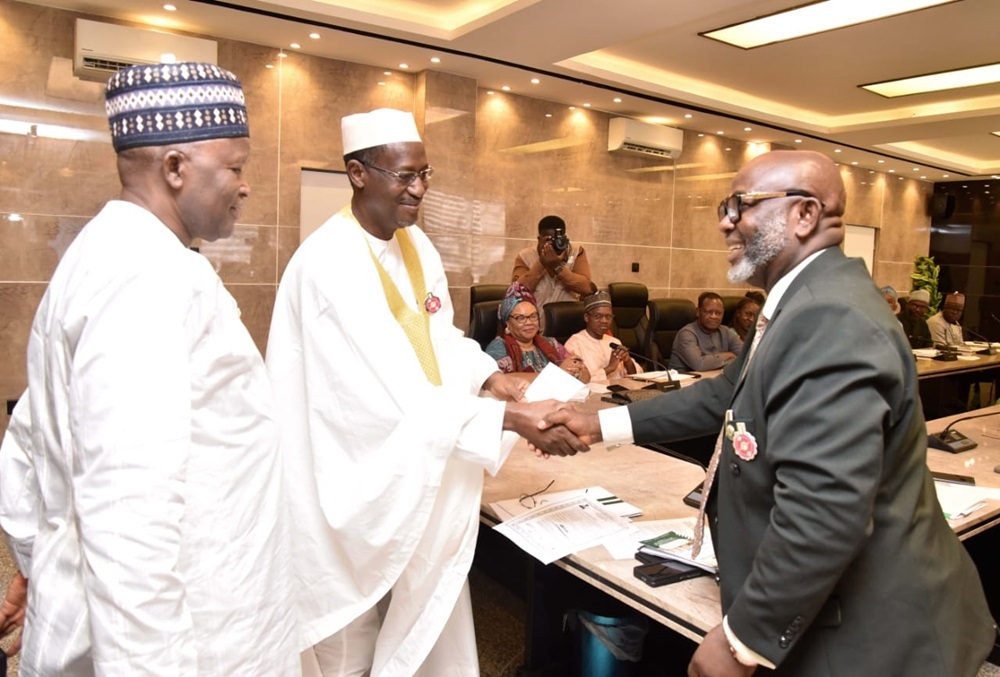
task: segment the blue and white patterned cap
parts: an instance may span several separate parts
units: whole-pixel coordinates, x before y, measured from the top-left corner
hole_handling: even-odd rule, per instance
[[[131,148],[250,136],[243,88],[234,74],[213,64],[183,62],[132,66],[120,70],[109,79],[106,89],[106,106],[115,153]]]

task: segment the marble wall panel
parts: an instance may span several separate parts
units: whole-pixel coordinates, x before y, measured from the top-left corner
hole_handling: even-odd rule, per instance
[[[472,282],[468,253],[470,237],[464,234],[427,233],[429,238],[439,253],[450,286],[469,286]]]
[[[248,224],[237,224],[232,236],[212,242],[201,242],[198,249],[212,264],[214,269],[224,283],[240,283],[277,284],[277,227]]]
[[[449,294],[451,298],[454,310],[454,315],[453,324],[463,332],[468,331],[470,308],[470,291],[468,286],[456,287],[449,287]]]
[[[882,205],[885,186],[885,174],[875,173],[870,170],[843,165],[838,168],[845,185],[846,195],[846,207],[844,217],[845,224],[879,227],[882,222]]]
[[[926,255],[929,250],[930,232],[930,219],[928,208],[933,185],[922,181],[900,177],[894,178],[887,175],[878,254],[880,262],[909,262],[911,265],[917,255]]]
[[[534,238],[530,240],[487,236],[473,236],[470,242],[471,264],[470,272],[471,276],[471,284],[510,284],[515,259],[520,251],[529,246],[533,247],[537,244]]]
[[[286,227],[282,226],[277,228],[277,245],[278,249],[277,256],[277,280],[279,283],[290,260],[300,243],[300,232],[298,227]]]
[[[592,281],[600,288],[605,289],[610,282],[643,282],[647,287],[660,286],[669,286],[672,261],[672,250],[667,248],[647,247],[632,245],[595,244],[587,244],[586,248],[592,271]],[[631,273],[631,267],[633,263],[640,263],[640,273]]]
[[[729,269],[729,265],[723,252],[692,250],[673,251],[673,256],[683,261],[683,265],[672,266],[670,287],[673,291],[672,296],[690,297],[690,293],[694,291],[694,298],[703,291],[712,290],[724,295],[732,292],[737,286],[730,283],[726,276]]]
[[[22,221],[11,221],[8,214],[0,214],[0,277],[4,282],[17,281],[48,281],[65,250],[89,219],[80,217],[60,216],[22,215]]]
[[[47,286],[45,283],[14,283],[2,282],[0,286],[0,401],[18,398],[27,385],[26,365],[28,337],[35,313]]]
[[[273,311],[276,293],[275,285],[255,284],[227,284],[226,287],[236,301],[241,313],[241,319],[248,330],[262,356],[266,355],[266,347],[271,318]]]

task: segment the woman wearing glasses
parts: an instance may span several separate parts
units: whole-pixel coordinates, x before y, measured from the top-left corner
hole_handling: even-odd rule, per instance
[[[499,369],[505,373],[521,372],[538,373],[549,363],[554,363],[584,383],[590,382],[590,373],[582,359],[570,353],[554,338],[541,336],[539,332],[539,313],[532,291],[523,285],[515,281],[508,289],[498,309],[499,335],[486,346],[486,353],[497,361]]]

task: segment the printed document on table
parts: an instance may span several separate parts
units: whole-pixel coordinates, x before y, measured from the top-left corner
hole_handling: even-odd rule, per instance
[[[986,505],[984,501],[989,499],[1000,500],[1000,489],[978,486],[935,481],[934,484],[938,500],[946,519],[958,519],[972,514]]]
[[[497,525],[495,529],[542,563],[547,564],[563,557],[599,544],[606,539],[631,529],[629,521],[605,510],[599,504],[584,496],[578,496],[543,505]]]
[[[642,515],[641,509],[624,501],[609,491],[599,486],[588,487],[588,488],[540,494],[534,496],[534,507],[524,505],[524,501],[517,499],[510,499],[489,504],[501,521],[506,521],[512,518],[543,506],[566,499],[579,497],[588,498],[598,503],[606,510],[620,517],[627,518],[634,518]]]

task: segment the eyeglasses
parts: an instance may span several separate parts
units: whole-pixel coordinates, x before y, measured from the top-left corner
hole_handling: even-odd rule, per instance
[[[540,313],[536,312],[531,314],[525,315],[523,314],[511,315],[509,319],[519,324],[524,323],[529,321],[533,322],[537,322],[539,319],[539,314]]]
[[[408,186],[414,183],[415,180],[419,178],[425,185],[428,184],[434,173],[434,167],[428,166],[418,172],[408,171],[398,172],[382,168],[366,162],[361,162],[364,166],[376,170],[394,178],[402,184]]]
[[[731,223],[735,224],[739,222],[743,211],[765,200],[796,196],[817,199],[814,195],[798,189],[785,191],[735,193],[729,196],[719,203],[718,210],[718,220],[728,217]],[[825,206],[821,201],[821,207]]]
[[[553,479],[542,489],[530,494],[522,494],[518,501],[524,508],[533,509],[543,501],[536,501],[536,497],[544,493],[553,486],[555,480]]]

